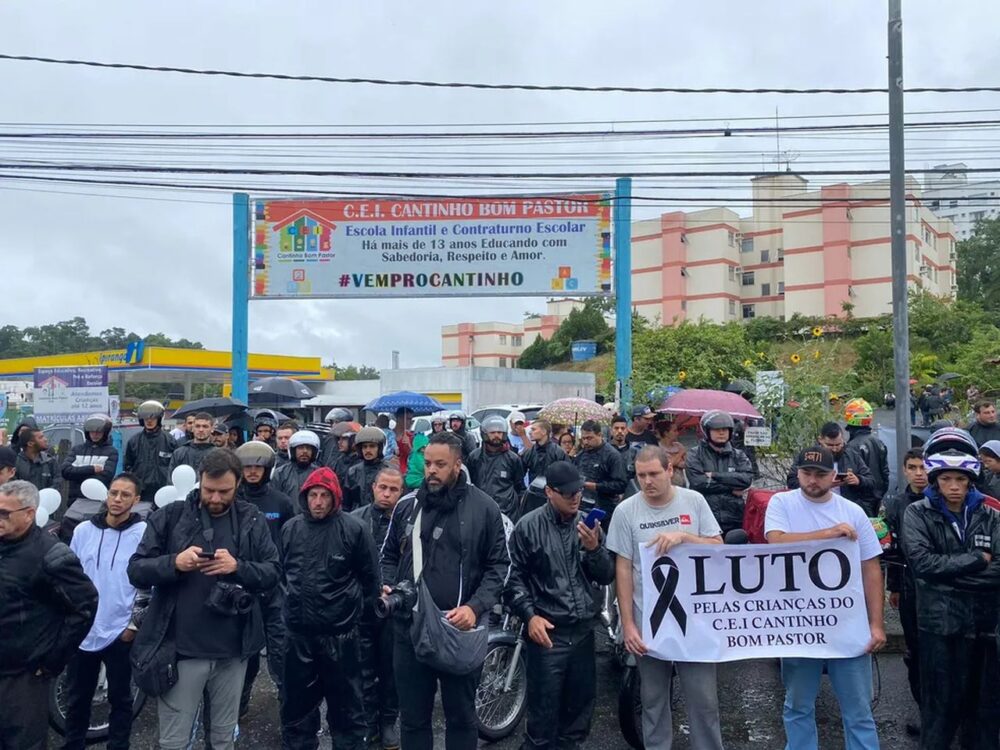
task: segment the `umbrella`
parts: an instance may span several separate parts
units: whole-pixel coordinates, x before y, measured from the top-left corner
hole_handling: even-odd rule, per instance
[[[942,375],[937,380],[944,381],[949,381],[954,379],[958,379],[964,377],[959,373],[950,372]]]
[[[745,379],[737,379],[727,385],[724,390],[727,392],[738,394],[756,394],[756,385],[753,383]]]
[[[279,424],[289,421],[289,417],[277,411],[269,409],[250,409],[250,410],[229,417],[225,420],[225,424],[229,429],[236,428],[241,429],[247,432],[254,432],[255,419],[262,413],[270,414]]]
[[[311,398],[315,395],[311,389],[295,379],[284,377],[269,377],[251,382],[249,389],[249,395],[251,403],[275,403],[293,401],[298,401]]]
[[[588,420],[593,420],[603,424],[609,424],[612,417],[611,413],[603,406],[591,400],[575,397],[569,397],[556,400],[548,404],[539,412],[535,418],[562,425],[577,425]]]
[[[331,428],[329,428],[329,434],[338,438],[349,432],[358,432],[363,428],[358,422],[342,422],[336,424]]]
[[[245,412],[248,406],[237,400],[226,397],[210,397],[189,402],[173,413],[173,419],[182,419],[199,412],[205,412],[215,418],[222,417],[227,417]]]
[[[415,415],[425,415],[444,410],[445,407],[436,400],[424,394],[408,391],[400,391],[380,396],[367,404],[363,409],[374,412],[394,413],[402,409],[408,410]]]
[[[752,404],[738,394],[725,391],[705,389],[690,389],[676,394],[665,400],[657,411],[695,419],[699,418],[707,412],[712,411],[721,411],[729,414],[735,418],[761,418],[760,414]]]

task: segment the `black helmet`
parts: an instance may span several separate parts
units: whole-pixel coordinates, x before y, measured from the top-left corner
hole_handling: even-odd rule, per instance
[[[88,416],[84,422],[83,427],[84,431],[88,433],[93,432],[102,432],[106,435],[110,432],[112,425],[112,421],[110,417],[104,414],[97,413]]]
[[[136,413],[139,420],[143,420],[153,418],[157,418],[162,419],[165,411],[164,407],[160,402],[153,400],[148,400],[139,405]]]
[[[359,446],[365,443],[373,443],[379,445],[384,445],[386,441],[386,437],[382,430],[373,426],[366,426],[357,432],[355,439],[355,445]]]
[[[275,461],[275,452],[270,446],[261,441],[250,441],[238,447],[235,451],[236,456],[244,467],[253,466],[260,466],[270,470],[274,465]]]
[[[257,414],[254,419],[254,427],[255,433],[258,428],[263,426],[270,427],[272,431],[276,431],[278,426],[278,421],[272,412],[265,410]]]
[[[710,430],[717,429],[728,429],[731,433],[735,428],[735,422],[730,414],[720,411],[710,411],[704,414],[700,422],[701,427],[706,436]]]
[[[336,407],[327,412],[324,422],[332,423],[349,422],[353,420],[353,414],[348,409],[341,407]]]

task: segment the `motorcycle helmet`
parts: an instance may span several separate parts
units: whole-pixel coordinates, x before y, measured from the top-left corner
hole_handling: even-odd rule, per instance
[[[244,467],[253,466],[259,466],[269,469],[273,468],[275,461],[275,452],[266,443],[259,441],[250,441],[238,447],[235,451],[236,456]]]
[[[307,446],[312,448],[313,454],[311,460],[315,460],[319,454],[320,448],[320,441],[318,436],[310,430],[299,430],[290,437],[288,445],[289,456],[294,460],[296,448],[302,446]]]
[[[448,419],[443,415],[435,415],[430,418],[429,422],[432,427],[436,424],[447,425]]]
[[[353,415],[348,409],[341,407],[336,407],[327,412],[324,421],[332,424],[344,422],[349,422],[353,420]]]
[[[384,445],[386,441],[386,437],[382,430],[373,426],[366,426],[357,432],[355,439],[355,445],[359,446],[365,443],[373,443],[379,445]]]
[[[706,437],[710,434],[710,430],[717,429],[726,429],[730,431],[730,438],[735,428],[735,422],[730,414],[720,411],[709,411],[704,414],[700,421],[701,428]]]
[[[466,415],[463,411],[459,410],[455,410],[450,413],[448,417],[449,422],[453,420],[462,420],[464,424],[467,419]]]
[[[266,410],[258,413],[254,418],[254,431],[263,426],[270,427],[272,431],[276,431],[278,427],[278,421],[276,417],[272,412]]]
[[[844,413],[844,418],[848,427],[871,427],[873,416],[873,409],[869,403],[865,400],[860,398],[851,399],[845,406]]]
[[[937,475],[945,471],[957,471],[966,474],[973,481],[979,477],[981,470],[981,464],[978,454],[978,445],[967,431],[952,427],[946,427],[933,433],[924,446],[924,466],[929,479],[932,483]]]
[[[505,419],[497,415],[493,415],[485,418],[480,426],[480,431],[484,439],[490,432],[498,432],[507,433],[507,423]]]
[[[104,414],[97,413],[88,416],[84,422],[83,427],[84,431],[88,434],[92,432],[103,432],[103,439],[107,438],[112,428],[112,421],[110,417]]]
[[[153,400],[148,400],[139,405],[136,412],[137,418],[141,421],[152,418],[162,420],[165,410],[164,406],[160,402]]]

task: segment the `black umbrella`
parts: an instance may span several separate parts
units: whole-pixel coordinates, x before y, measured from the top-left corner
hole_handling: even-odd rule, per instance
[[[313,391],[302,383],[294,379],[285,377],[270,377],[251,382],[249,389],[249,403],[268,403],[295,402],[315,397]]]
[[[174,419],[183,419],[190,415],[202,412],[210,414],[214,418],[227,417],[246,411],[247,405],[235,399],[224,397],[210,397],[189,402],[172,414]]]
[[[224,421],[228,428],[237,428],[252,433],[254,430],[256,418],[263,413],[269,414],[276,420],[279,425],[290,420],[290,417],[280,412],[269,409],[251,409],[242,413],[231,416]]]
[[[964,377],[959,373],[950,372],[942,375],[937,379],[944,382],[961,378]]]
[[[724,389],[725,391],[740,394],[756,394],[756,385],[753,383],[745,379],[738,379],[729,383]]]

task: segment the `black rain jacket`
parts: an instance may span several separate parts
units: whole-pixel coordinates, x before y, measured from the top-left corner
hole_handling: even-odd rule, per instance
[[[521,457],[529,482],[540,477],[544,478],[546,469],[552,462],[568,460],[563,449],[550,439],[542,446],[534,444],[525,451]]]
[[[903,552],[916,580],[918,629],[937,635],[992,635],[997,628],[1000,585],[1000,514],[986,503],[996,506],[996,501],[990,498],[970,513],[963,541],[958,535],[945,515],[926,498],[907,507],[903,519]],[[988,564],[981,551],[989,551],[993,560]]]
[[[848,428],[851,436],[846,448],[856,450],[868,468],[873,480],[875,498],[881,502],[889,486],[889,470],[887,448],[883,442],[873,434],[870,428]]]
[[[142,500],[152,501],[158,489],[171,483],[169,469],[173,453],[177,448],[176,440],[159,426],[155,431],[151,432],[145,429],[131,438],[126,447],[123,466],[124,470],[136,474],[142,482]]]
[[[886,566],[886,587],[889,592],[900,593],[904,588],[911,593],[916,590],[911,568],[908,567],[902,540],[905,534],[903,523],[905,512],[909,506],[925,499],[924,493],[914,493],[907,484],[904,489],[887,498],[884,502],[884,517],[892,536],[892,545],[882,556]]]
[[[61,672],[91,628],[97,611],[98,593],[83,569],[79,560],[69,547],[36,526],[32,526],[26,535],[15,541],[0,540],[0,676],[10,676],[42,669],[50,678]]]
[[[477,448],[471,455],[468,462],[468,467],[472,484],[494,499],[504,514],[513,521],[516,521],[520,511],[521,498],[525,489],[524,478],[524,468],[520,457],[506,443],[502,449],[493,452],[484,447]]]
[[[106,486],[110,486],[111,480],[116,476],[119,454],[107,435],[98,443],[91,442],[89,436],[85,442],[71,448],[61,466],[61,476],[69,482],[68,494],[70,503],[82,497],[81,485],[86,479],[96,478]],[[103,470],[99,473],[94,473],[94,466],[104,459]]]
[[[614,555],[607,550],[602,536],[600,547],[592,552],[584,550],[576,525],[584,519],[583,512],[567,520],[562,518],[549,502],[522,518],[515,526],[509,541],[511,568],[504,592],[504,600],[526,624],[535,615],[542,616],[556,626],[570,626],[593,620],[599,612],[593,593],[593,585],[609,585],[615,578]]]
[[[344,504],[347,511],[351,511],[371,504],[375,498],[372,486],[378,473],[390,465],[380,457],[373,461],[366,461],[362,460],[349,468],[344,479]]]
[[[596,449],[580,451],[573,461],[586,481],[595,482],[597,491],[584,490],[584,498],[591,506],[595,504],[605,509],[613,508],[621,495],[625,492],[628,482],[626,463],[617,449],[605,441]]]
[[[733,493],[734,489],[742,492],[750,487],[754,479],[752,463],[746,454],[729,443],[720,451],[715,450],[707,440],[703,440],[686,456],[685,467],[689,488],[703,494],[719,524],[725,528],[742,526],[744,510],[744,497]],[[712,478],[707,478],[706,473],[712,473]]]
[[[839,488],[840,494],[845,498],[859,505],[869,517],[876,517],[879,506],[879,502],[875,495],[875,483],[867,465],[858,451],[851,447],[845,447],[842,453],[835,457],[839,472],[852,471],[858,477],[860,482],[857,486],[843,485]],[[797,465],[792,465],[787,478],[788,489],[795,489],[799,488]],[[687,463],[690,468],[690,456]]]

